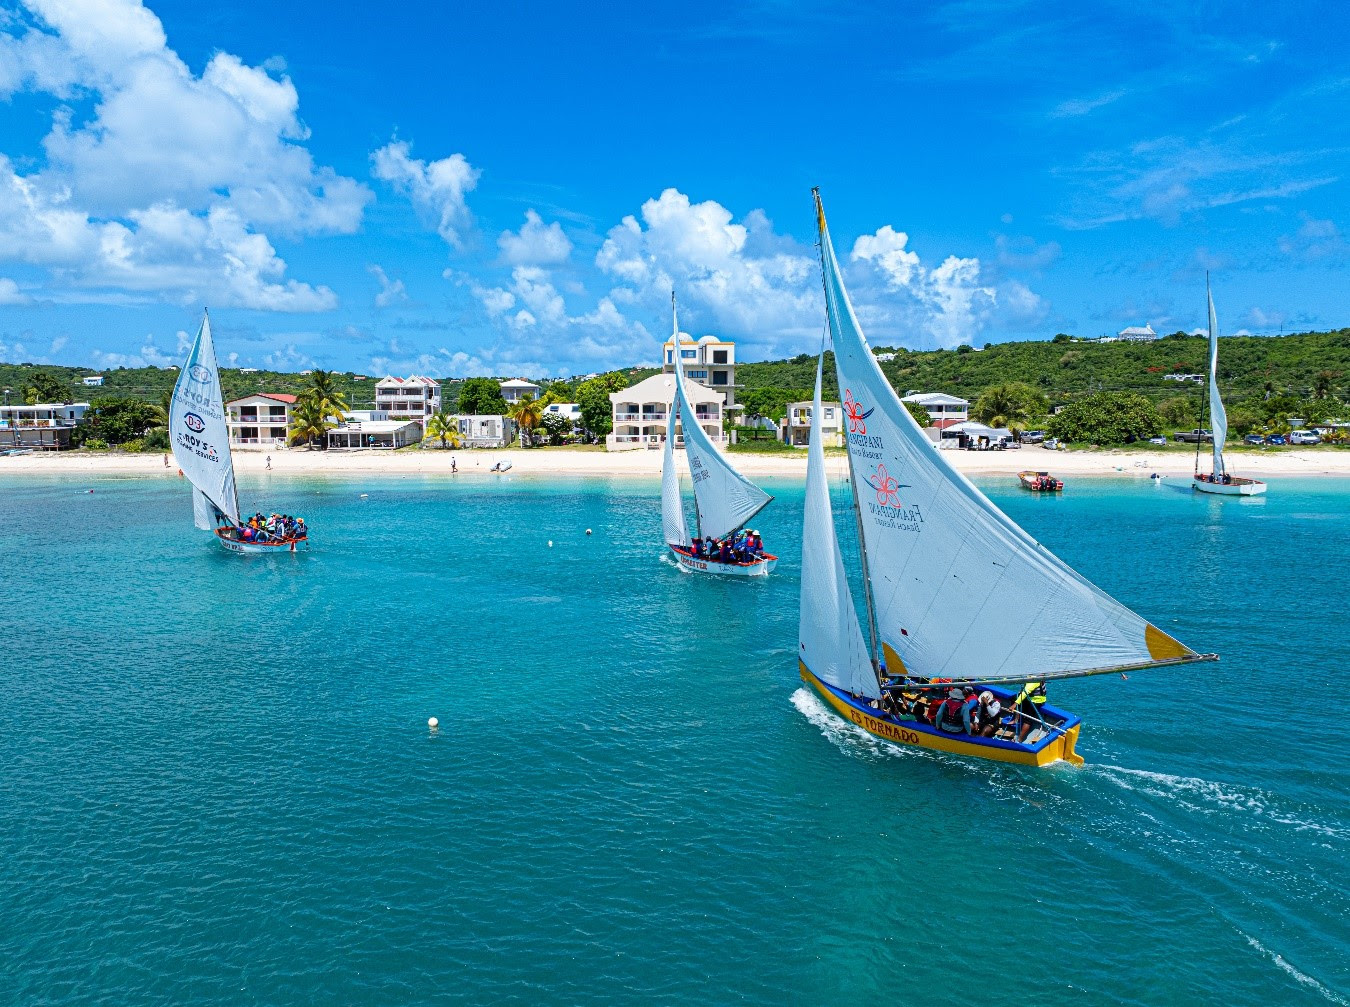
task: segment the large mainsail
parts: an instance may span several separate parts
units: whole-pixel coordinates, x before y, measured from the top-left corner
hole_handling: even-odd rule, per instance
[[[873,357],[848,299],[817,194],[816,203],[827,308],[845,414],[850,465],[863,534],[875,629],[891,675],[1021,681],[1056,674],[1198,658],[1194,652],[1104,593],[1044,548],[1002,512],[944,459],[901,403]]]
[[[1208,314],[1210,359],[1209,368],[1210,416],[1213,436],[1213,474],[1218,480],[1224,473],[1223,449],[1227,433],[1227,417],[1219,391],[1217,380],[1218,342],[1218,327],[1213,299],[1207,279]]]
[[[690,542],[687,531],[674,452],[675,428],[678,413],[676,400],[671,406],[668,417],[667,432],[664,448],[662,479],[662,513],[664,537],[668,545],[688,546]]]
[[[821,383],[822,357],[818,364],[812,410],[803,527],[799,629],[799,659],[821,680],[857,695],[880,698],[878,682],[859,623],[837,541],[827,481],[821,429]]]
[[[743,526],[773,498],[737,472],[717,449],[699,423],[696,412],[686,394],[681,357],[681,341],[677,320],[674,324],[675,403],[679,411],[686,455],[690,468],[699,520],[700,534],[718,539],[724,538]]]
[[[204,316],[202,325],[173,390],[169,413],[169,428],[173,453],[179,468],[211,505],[233,524],[239,524],[238,503],[222,394],[208,316]],[[194,500],[194,520],[201,527],[203,511],[199,501]]]

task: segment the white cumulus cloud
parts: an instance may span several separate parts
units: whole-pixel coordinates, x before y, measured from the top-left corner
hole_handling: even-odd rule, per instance
[[[541,217],[535,210],[531,209],[525,213],[525,223],[518,232],[505,231],[497,238],[503,261],[512,265],[546,266],[559,264],[567,260],[573,247],[557,220],[545,226]]]
[[[31,303],[31,297],[23,292],[14,280],[4,277],[0,277],[0,306],[22,305]]]
[[[400,279],[391,279],[380,265],[373,264],[368,267],[368,271],[373,275],[381,287],[375,298],[375,305],[379,308],[384,308],[408,300],[404,282]]]
[[[462,247],[466,232],[472,225],[472,217],[466,203],[466,194],[475,188],[481,173],[460,152],[430,163],[412,157],[410,143],[396,140],[371,153],[373,175],[408,196],[417,210],[432,217],[439,235],[456,250]]]

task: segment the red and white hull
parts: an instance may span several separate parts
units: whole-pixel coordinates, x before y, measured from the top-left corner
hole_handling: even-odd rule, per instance
[[[1198,477],[1193,478],[1192,486],[1194,490],[1214,495],[1235,496],[1251,496],[1265,494],[1267,487],[1263,481],[1248,478],[1234,477],[1227,483],[1209,481]]]
[[[296,539],[292,538],[273,540],[266,542],[246,542],[227,536],[231,529],[221,528],[215,531],[215,535],[220,545],[228,551],[241,554],[272,555],[284,553],[293,553],[308,547],[308,538]]]
[[[671,551],[682,568],[691,572],[736,577],[759,577],[766,576],[775,568],[778,557],[768,554],[764,554],[749,562],[732,562],[724,563],[695,556],[689,549],[670,545]]]

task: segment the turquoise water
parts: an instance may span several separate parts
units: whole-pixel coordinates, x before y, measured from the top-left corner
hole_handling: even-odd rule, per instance
[[[1224,655],[1217,667],[1061,684],[1052,699],[1084,716],[1083,768],[1037,772],[885,747],[835,720],[800,689],[795,670],[800,485],[780,483],[759,527],[784,558],[767,583],[732,583],[683,575],[662,560],[655,481],[487,479],[246,482],[243,503],[304,515],[316,532],[309,555],[256,558],[228,556],[191,529],[189,496],[177,481],[0,479],[0,1004],[850,1003],[1305,1004],[1349,1003],[1346,573],[1350,568],[1350,484],[1330,480],[1277,482],[1260,502],[1198,498],[1170,483],[1076,480],[1061,500],[1023,494],[1004,479],[987,488],[1021,524],[1098,583],[1191,645]]]

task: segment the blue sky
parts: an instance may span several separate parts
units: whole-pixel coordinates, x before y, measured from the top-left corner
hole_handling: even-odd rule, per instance
[[[1349,16],[1340,5],[950,3],[691,3],[678,8],[604,5],[314,5],[33,0],[0,5],[0,359],[112,366],[173,362],[208,304],[221,354],[240,365],[552,377],[656,360],[674,285],[685,330],[736,338],[744,360],[789,355],[818,347],[823,316],[808,190],[818,183],[861,318],[874,343],[926,348],[1070,333],[1094,335],[1145,322],[1164,332],[1204,324],[1204,270],[1211,271],[1223,331],[1275,332],[1347,325],[1350,117]]]

